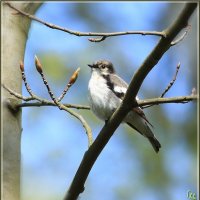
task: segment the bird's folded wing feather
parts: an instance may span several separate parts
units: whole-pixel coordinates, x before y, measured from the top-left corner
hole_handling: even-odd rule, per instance
[[[110,75],[112,76],[107,76],[105,77],[107,81],[108,86],[115,95],[122,100],[123,100],[124,97],[128,87],[128,84],[122,79],[118,76],[117,76],[114,74]],[[145,120],[149,125],[153,127],[153,126],[148,120],[145,115],[143,111],[140,107],[137,107],[133,108],[134,113],[135,112]],[[136,99],[138,99],[137,97]]]
[[[128,86],[128,84],[122,79],[116,75],[115,74],[111,74],[110,76],[105,77],[107,81],[107,84],[110,89],[115,95],[121,99],[123,99],[127,90]]]

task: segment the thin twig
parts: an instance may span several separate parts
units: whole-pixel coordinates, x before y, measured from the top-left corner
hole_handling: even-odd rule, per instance
[[[2,87],[8,91],[9,93],[17,98],[22,100],[26,102],[24,103],[21,103],[16,106],[19,107],[33,107],[50,106],[57,106],[53,101],[49,101],[45,99],[40,98],[34,94],[33,95],[32,97],[27,97],[23,96],[20,94],[12,90],[6,86],[7,85],[2,84]],[[81,109],[89,110],[90,108],[89,106],[73,104],[64,104],[66,103],[62,104],[66,107],[70,108]],[[40,102],[35,102],[27,103],[27,102],[32,101],[35,100],[39,101]]]
[[[137,106],[144,107],[142,106],[151,105],[156,105],[168,103],[187,103],[194,100],[197,100],[197,95],[195,94],[196,95],[182,96],[177,97],[163,98],[159,98],[161,97],[156,98],[141,100],[137,100]],[[29,103],[20,103],[16,106],[19,107],[34,107],[51,106],[57,106],[54,102],[50,101],[52,102],[48,101],[50,102],[44,104],[44,103],[37,102]],[[69,108],[74,108],[79,109],[90,110],[90,107],[88,106],[72,104],[62,104],[65,106]]]
[[[17,93],[7,87],[3,84],[2,85],[3,88],[5,89],[12,95],[19,99],[21,99],[27,102],[32,100],[36,100],[40,102],[35,102],[35,105],[56,105],[60,110],[64,110],[68,112],[70,114],[78,119],[82,124],[86,131],[87,136],[88,140],[88,147],[92,144],[93,140],[91,128],[90,127],[82,116],[68,108],[70,107],[72,108],[73,107],[79,109],[87,109],[83,107],[85,106],[79,106],[67,104],[67,106],[64,105],[58,102],[54,96],[46,80],[42,71],[42,67],[41,64],[37,58],[37,56],[35,60],[36,67],[42,78],[44,83],[46,86],[51,97],[54,102],[43,99],[40,98],[34,94],[32,92],[26,80],[26,77],[24,71],[24,67],[22,62],[20,62],[20,67],[22,74],[22,78],[26,87],[27,90],[31,96],[32,97],[25,97],[20,94]],[[27,105],[23,103],[20,104],[15,106],[18,107],[24,107]],[[75,79],[72,78],[70,82],[70,83],[75,82],[76,77],[74,77]],[[34,103],[30,103],[30,105],[34,105]]]
[[[61,105],[62,104],[59,104],[54,95],[50,87],[49,86],[48,82],[44,75],[42,68],[42,66],[39,60],[35,54],[35,65],[37,70],[41,76],[42,79],[44,84],[45,85],[50,96],[54,103],[58,106],[60,110],[62,110]]]
[[[160,98],[164,97],[164,96],[169,90],[173,85],[175,83],[180,67],[180,61],[177,65],[175,74],[172,80],[172,82],[171,80],[169,84],[161,95]]]
[[[137,102],[138,106],[142,107],[148,105],[156,105],[168,103],[187,103],[191,101],[199,99],[197,95],[190,95],[188,96],[181,96],[177,97],[163,98],[155,98],[143,100],[138,100]]]
[[[22,100],[26,102],[37,100],[39,102],[34,102],[30,103],[30,105],[35,103],[36,104],[46,105],[50,105],[54,104],[54,102],[46,100],[47,99],[43,99],[32,93],[32,96],[28,97],[23,96],[20,94],[12,90],[6,86],[7,85],[2,84],[2,87],[8,91],[9,93],[17,98]],[[20,105],[20,104],[16,106],[20,107]],[[23,103],[21,104],[23,105],[24,104],[26,103]],[[21,106],[22,108],[23,106]],[[25,105],[24,107],[26,107]]]
[[[195,87],[193,87],[191,93],[192,96],[197,95],[197,91]]]
[[[60,102],[64,97],[69,89],[75,82],[77,80],[78,74],[80,70],[80,68],[78,68],[73,74],[70,79],[64,90],[60,96],[61,97],[58,97],[57,101]]]
[[[87,123],[86,121],[82,116],[68,108],[59,102],[58,101],[56,105],[62,110],[64,110],[71,114],[73,116],[77,118],[82,124],[86,131],[86,132],[88,139],[88,147],[90,147],[92,145],[93,141],[92,131],[90,127]]]
[[[191,27],[191,25],[188,25],[186,28],[185,32],[178,38],[175,40],[171,42],[171,46],[173,46],[177,44],[183,40],[185,38],[189,31]]]
[[[37,57],[36,55],[35,57],[35,65],[37,70],[41,76],[44,84],[45,84],[46,87],[51,98],[55,104],[60,110],[64,110],[71,114],[71,115],[75,117],[79,120],[80,120],[82,124],[86,131],[86,133],[88,137],[88,146],[90,146],[91,145],[93,141],[91,128],[90,127],[82,116],[77,113],[66,107],[62,104],[59,102],[58,102],[53,93],[43,73],[42,66],[38,58]]]
[[[37,102],[33,102],[29,103],[28,102],[20,103],[16,106],[19,107],[36,107],[51,106],[58,106],[52,101],[47,101],[46,99],[46,103]],[[80,109],[85,110],[90,110],[90,107],[85,105],[70,104],[64,103],[63,104],[64,106],[68,108]]]
[[[39,97],[33,93],[29,85],[28,84],[27,79],[26,81],[26,76],[24,70],[24,65],[22,61],[20,63],[20,68],[22,76],[23,81],[27,91],[30,95],[30,97],[25,97],[18,93],[17,93],[6,86],[4,85],[2,85],[10,94],[14,96],[27,102],[29,101],[36,100],[44,104],[49,102],[47,101],[46,100]]]
[[[164,91],[160,96],[160,97],[157,98],[163,98],[165,94],[166,94],[173,85],[176,80],[180,67],[180,61],[177,65],[175,74],[173,78],[168,85]],[[148,104],[150,105],[146,104],[148,105],[143,105],[142,107],[143,109],[151,107],[155,105],[156,104]]]
[[[104,40],[109,37],[127,35],[133,34],[145,35],[151,35],[163,37],[164,37],[165,39],[166,35],[164,31],[158,32],[160,31],[129,31],[111,32],[104,33],[96,32],[83,32],[71,30],[63,27],[58,26],[54,24],[46,22],[36,17],[35,16],[20,10],[15,7],[11,4],[7,2],[6,4],[20,14],[25,16],[46,26],[50,28],[59,30],[73,35],[80,36],[101,36],[98,38],[89,38],[88,40],[92,42],[100,42]],[[171,42],[171,46],[173,46],[175,45],[184,39],[188,32],[190,25],[188,25],[188,29],[184,32],[184,34],[180,36],[177,40]]]
[[[142,106],[151,105],[157,105],[167,103],[187,103],[194,100],[197,100],[198,97],[196,93],[192,94],[188,96],[184,96],[165,98],[157,97],[155,98],[143,100],[137,100],[137,106],[144,107]],[[52,101],[44,100],[43,98],[43,102],[22,103],[18,104],[17,107],[34,107],[51,106],[58,106]],[[34,100],[35,100],[35,98],[29,97],[24,97],[18,93],[15,92],[10,89],[4,85],[1,85],[14,96],[25,101]],[[90,110],[90,108],[89,106],[73,104],[67,104],[63,103],[64,106],[70,108],[81,109]]]
[[[73,35],[80,36],[99,36],[102,38],[89,38],[89,41],[94,42],[99,42],[104,40],[108,37],[117,36],[128,35],[132,34],[147,35],[152,35],[156,36],[165,37],[166,36],[164,32],[154,31],[126,31],[105,33],[95,32],[83,32],[75,31],[65,28],[55,25],[51,23],[48,23],[36,17],[35,16],[20,10],[15,7],[11,4],[7,2],[6,4],[10,7],[15,10],[22,15],[28,17],[28,18],[38,22],[50,28],[55,29],[66,32]]]
[[[63,110],[62,109],[60,106],[60,105],[56,99],[50,87],[49,86],[49,85],[42,71],[40,74],[42,78],[43,82],[45,85],[50,96],[53,101],[59,108],[59,109]]]
[[[88,38],[89,41],[94,42],[100,42],[106,39],[108,36],[101,36],[103,37],[95,38]]]
[[[2,84],[2,87],[5,89],[12,95],[19,99],[26,101],[30,101],[35,99],[35,98],[31,96],[32,97],[25,97],[18,93],[12,90],[6,86],[7,85]]]
[[[82,124],[86,131],[86,132],[88,139],[88,147],[92,144],[93,140],[92,133],[92,131],[90,127],[82,116],[68,108],[86,109],[89,109],[89,107],[80,105],[66,104],[61,104],[59,103],[61,110],[65,110],[66,111],[70,114],[78,119]],[[54,102],[43,99],[40,98],[33,94],[33,96],[31,97],[25,97],[15,92],[7,87],[3,84],[2,83],[2,87],[6,89],[9,93],[19,99],[21,99],[25,101],[37,100],[41,102],[27,103],[21,103],[15,106],[17,107],[15,108],[19,107],[36,106],[57,106]]]
[[[22,80],[24,81],[24,84],[28,93],[29,93],[32,98],[34,95],[32,92],[32,91],[27,81],[26,76],[24,70],[24,64],[21,60],[20,64],[20,68],[22,76]]]

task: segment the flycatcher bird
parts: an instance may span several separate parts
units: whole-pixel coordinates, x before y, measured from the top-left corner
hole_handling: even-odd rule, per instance
[[[102,120],[107,121],[118,107],[121,103],[124,97],[128,87],[128,84],[121,78],[116,74],[112,63],[103,59],[92,64],[88,64],[92,72],[88,87],[89,93],[89,100],[91,109],[97,117]],[[135,107],[128,113],[124,120],[124,122],[137,131],[142,135],[147,138],[153,147],[156,152],[158,152],[161,145],[150,128],[152,126],[146,117],[143,111],[140,107]],[[135,98],[138,99],[138,97]]]

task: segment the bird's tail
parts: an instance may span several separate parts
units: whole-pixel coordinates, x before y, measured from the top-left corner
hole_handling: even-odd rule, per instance
[[[139,130],[139,127],[135,128],[137,127],[135,126],[131,123],[127,123],[128,125],[137,131],[142,135],[146,137],[149,141],[153,147],[156,153],[158,153],[158,152],[161,147],[161,145],[159,141],[158,141],[153,133],[149,127],[146,123],[143,123],[141,127],[142,127],[142,130],[140,130],[141,128]]]
[[[126,123],[130,126],[136,130],[142,135],[146,137],[150,142],[156,152],[157,153],[161,147],[161,145],[157,139],[156,138],[154,134],[149,126],[152,126],[148,120],[147,119],[144,113],[141,108],[137,107],[138,108],[134,108],[133,111],[128,114],[125,119]]]
[[[154,137],[147,137],[149,141],[153,147],[156,152],[157,154],[158,152],[161,147],[161,145],[159,141],[153,136]]]

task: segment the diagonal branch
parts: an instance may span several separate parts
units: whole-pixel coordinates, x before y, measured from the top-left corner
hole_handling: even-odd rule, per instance
[[[177,35],[188,23],[189,18],[197,7],[197,3],[187,3],[184,8],[180,14],[171,26],[164,31],[167,38],[162,37],[158,43],[153,50],[140,67],[136,72],[133,77],[127,91],[126,95],[119,108],[116,110],[107,123],[102,129],[96,139],[88,150],[86,151],[78,169],[70,186],[63,200],[76,200],[80,193],[84,192],[84,185],[87,178],[96,160],[103,149],[108,142],[111,137],[114,133],[114,132],[132,107],[136,105],[136,102],[133,102],[144,80],[148,74],[152,69],[158,62],[167,50],[171,47],[171,43]]]

